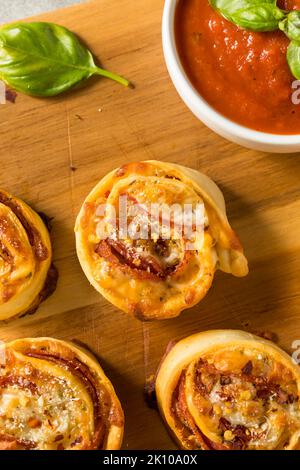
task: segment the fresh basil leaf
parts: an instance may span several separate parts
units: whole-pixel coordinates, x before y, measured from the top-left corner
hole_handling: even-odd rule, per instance
[[[287,51],[287,61],[291,71],[292,75],[298,80],[300,80],[300,42],[294,41],[293,39],[290,44]]]
[[[300,11],[293,11],[288,14],[288,15],[284,20],[279,23],[279,27],[287,36],[290,40],[293,40],[300,41]]]
[[[50,23],[36,22],[34,23],[17,23],[0,28],[0,79],[18,91],[34,96],[45,97],[54,96],[66,91],[94,74],[104,76],[127,86],[130,84],[126,79],[102,69],[96,66],[91,52],[85,47],[73,33],[61,26]]]
[[[260,32],[277,30],[280,21],[285,17],[285,13],[276,6],[276,0],[210,0],[210,4],[221,14],[228,20],[240,27],[250,30]]]

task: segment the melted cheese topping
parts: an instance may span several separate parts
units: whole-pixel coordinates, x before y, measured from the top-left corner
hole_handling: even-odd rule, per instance
[[[86,421],[86,413],[87,407],[86,402],[70,389],[67,384],[62,381],[51,379],[46,387],[40,387],[39,395],[35,395],[30,392],[19,390],[18,387],[9,387],[3,390],[0,399],[0,428],[4,433],[14,437],[18,440],[24,440],[27,442],[38,443],[38,449],[45,450],[57,449],[60,445],[64,448],[71,448],[75,446],[78,439],[89,443],[91,438],[92,432],[87,433],[84,425]]]
[[[47,371],[42,361],[27,358],[26,362],[20,361],[9,372],[10,376],[18,378],[18,383],[12,386],[2,386],[0,390],[0,426],[1,434],[12,436],[18,440],[33,443],[34,447],[42,450],[64,448],[64,449],[78,447],[78,443],[88,446],[92,439],[94,426],[93,404],[89,395],[81,383],[74,381],[74,377],[61,367],[47,364]],[[1,376],[5,384],[6,371],[3,370]]]

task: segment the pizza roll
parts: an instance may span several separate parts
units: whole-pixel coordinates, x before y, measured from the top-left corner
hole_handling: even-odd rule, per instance
[[[113,388],[94,356],[80,347],[71,343],[49,338],[37,338],[35,339],[21,339],[1,346],[0,351],[1,368],[0,373],[0,450],[114,450],[120,449],[123,435],[124,419],[122,408]]]
[[[52,263],[52,251],[49,233],[47,228],[41,217],[24,202],[0,189],[0,321],[6,320],[34,313],[41,302],[47,298],[55,290],[57,281],[57,272]]]
[[[181,448],[195,450],[291,450],[300,449],[300,369],[285,352],[271,342],[242,331],[224,330],[217,330],[196,334],[179,341],[166,355],[161,364],[156,380],[156,394],[159,408],[168,428]]]
[[[103,296],[120,309],[142,320],[166,319],[178,316],[182,311],[195,305],[205,296],[212,283],[216,268],[239,277],[248,274],[248,265],[238,238],[231,228],[227,219],[223,195],[213,181],[201,173],[181,166],[155,161],[144,162],[127,164],[104,177],[86,199],[78,216],[75,229],[78,256],[82,267],[89,281]]]

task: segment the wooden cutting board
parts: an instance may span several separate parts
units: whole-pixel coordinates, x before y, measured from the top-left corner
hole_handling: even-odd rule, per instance
[[[156,411],[149,409],[144,401],[143,390],[145,379],[154,372],[169,341],[202,330],[217,328],[237,328],[256,332],[269,331],[278,335],[280,345],[291,352],[292,342],[300,338],[300,295],[299,284],[300,252],[300,167],[299,154],[280,156],[251,151],[225,141],[209,130],[194,117],[179,98],[170,80],[163,59],[161,43],[161,21],[163,0],[100,0],[45,15],[37,19],[60,23],[79,34],[106,67],[130,78],[136,85],[135,90],[129,90],[107,80],[92,80],[82,89],[54,99],[42,100],[19,95],[14,105],[10,103],[0,106],[0,186],[29,202],[33,207],[53,217],[53,238],[55,262],[59,270],[60,276],[57,292],[34,315],[0,327],[0,339],[6,340],[27,336],[51,336],[67,340],[77,339],[88,345],[101,359],[102,364],[115,386],[126,413],[125,449],[166,449],[174,447]],[[144,325],[120,312],[93,290],[82,272],[76,257],[73,228],[76,216],[85,197],[99,179],[111,170],[128,161],[155,159],[183,164],[205,172],[217,182],[224,192],[231,222],[240,236],[250,263],[250,275],[243,280],[219,273],[209,294],[203,302],[177,319]]]

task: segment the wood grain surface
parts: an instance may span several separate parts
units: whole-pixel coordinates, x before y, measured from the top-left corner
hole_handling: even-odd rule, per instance
[[[299,155],[272,155],[247,150],[223,140],[200,123],[183,104],[170,81],[163,59],[161,43],[161,21],[163,0],[99,0],[45,15],[39,19],[60,23],[80,35],[105,67],[124,75],[135,83],[135,90],[130,90],[104,79],[93,79],[83,88],[54,99],[42,100],[18,95],[16,103],[0,106],[0,186],[24,199],[36,209],[53,217],[53,232],[54,256],[60,275],[57,292],[34,315],[0,327],[0,339],[7,340],[27,336],[51,336],[63,339],[76,339],[86,344],[100,357],[102,365],[114,384],[125,410],[126,428],[123,449],[171,449],[175,448],[156,412],[146,406],[143,395],[144,379],[154,372],[169,341],[202,330],[217,328],[237,328],[256,332],[269,331],[277,334],[280,345],[290,352],[293,340],[300,339],[300,303],[299,280],[300,256],[300,168]],[[251,272],[246,279],[237,279],[222,273],[217,274],[213,287],[203,302],[177,319],[144,325],[120,312],[93,290],[82,272],[76,257],[73,228],[76,216],[86,195],[105,173],[124,163],[146,159],[156,159],[183,164],[205,172],[219,184],[225,195],[230,221],[240,236],[248,256]]]

